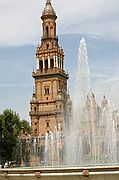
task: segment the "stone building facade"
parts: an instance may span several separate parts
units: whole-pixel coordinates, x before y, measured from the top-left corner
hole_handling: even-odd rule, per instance
[[[54,129],[58,127],[59,123],[63,131],[64,125],[68,127],[68,120],[71,115],[72,105],[67,89],[67,81],[69,77],[68,73],[65,72],[64,65],[64,54],[63,49],[59,46],[58,37],[56,31],[56,21],[57,17],[50,0],[47,0],[41,17],[42,21],[42,31],[41,44],[37,46],[36,55],[36,70],[32,72],[32,76],[34,79],[34,83],[35,89],[33,95],[33,96],[30,102],[30,111],[29,113],[31,118],[32,132],[32,136],[40,136],[44,135],[48,132],[53,131]]]

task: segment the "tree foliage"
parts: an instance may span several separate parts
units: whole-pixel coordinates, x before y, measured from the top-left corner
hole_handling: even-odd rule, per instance
[[[26,132],[30,133],[30,126],[28,122],[26,120],[20,121],[20,118],[18,114],[10,109],[11,110],[8,109],[4,110],[2,114],[0,114],[0,161],[1,161],[0,163],[5,163],[7,161],[13,161],[18,160],[19,156],[18,156],[20,152],[19,151],[19,137],[21,130],[22,126],[24,128]]]
[[[24,131],[29,134],[31,133],[31,126],[30,126],[28,121],[24,120],[23,120],[21,121],[20,122],[20,128],[24,128]]]

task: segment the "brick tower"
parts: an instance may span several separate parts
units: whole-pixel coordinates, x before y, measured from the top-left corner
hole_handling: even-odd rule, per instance
[[[32,99],[30,102],[30,109],[31,107],[30,113],[32,129],[32,134],[33,136],[37,136],[46,134],[46,132],[52,131],[58,126],[59,122],[62,130],[63,130],[64,126],[68,126],[69,122],[69,118],[71,114],[71,107],[72,105],[69,94],[67,92],[67,81],[69,77],[67,73],[65,72],[64,67],[64,54],[63,49],[59,46],[58,39],[56,32],[56,21],[57,17],[50,0],[46,0],[46,2],[44,10],[41,17],[42,21],[42,33],[41,42],[40,46],[37,47],[36,54],[36,70],[32,72],[32,75],[34,79],[35,88]]]

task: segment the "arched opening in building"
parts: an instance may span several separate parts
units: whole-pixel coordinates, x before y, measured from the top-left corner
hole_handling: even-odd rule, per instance
[[[39,65],[40,72],[44,71],[43,70],[43,62],[44,61],[40,60]]]
[[[49,128],[50,126],[49,125],[49,121],[46,122],[46,127]]]
[[[46,36],[49,36],[49,28],[50,27],[46,26]]]
[[[45,71],[49,70],[48,69],[48,60],[46,58],[45,63]]]
[[[49,91],[49,87],[45,87],[45,95],[49,95],[50,89]]]
[[[36,112],[36,107],[34,107],[34,111]]]
[[[46,44],[47,51],[49,48],[49,44]]]
[[[53,27],[51,26],[50,28],[51,36],[53,36]]]
[[[50,68],[53,69],[54,65],[54,60],[52,58],[50,61]]]

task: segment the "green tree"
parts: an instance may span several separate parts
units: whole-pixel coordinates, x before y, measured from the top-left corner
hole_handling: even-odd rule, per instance
[[[20,128],[24,128],[24,131],[29,134],[31,133],[31,126],[30,126],[28,121],[24,120],[23,119],[20,123]]]
[[[30,133],[30,126],[28,122],[24,120],[22,121],[20,121],[20,118],[18,114],[10,109],[11,110],[7,109],[2,112],[4,113],[0,115],[0,152],[1,150],[0,155],[1,153],[0,161],[4,163],[7,161],[19,161],[20,157],[18,156],[20,156],[19,137],[21,131],[21,127],[24,127],[24,130],[29,133]]]

